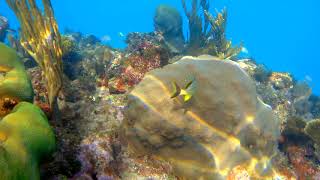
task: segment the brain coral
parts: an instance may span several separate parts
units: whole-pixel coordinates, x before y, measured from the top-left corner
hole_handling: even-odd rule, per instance
[[[2,43],[0,43],[0,117],[3,117],[10,112],[12,106],[17,103],[23,101],[33,102],[33,91],[30,79],[29,79],[26,71],[16,52]]]
[[[15,106],[11,113],[3,118],[0,122],[0,174],[1,180],[26,180],[30,179],[35,180],[40,179],[39,170],[39,163],[41,159],[50,154],[55,150],[55,137],[44,113],[36,106],[30,103],[22,102]]]
[[[234,62],[218,60],[210,56],[201,56],[199,57],[185,57],[173,64],[154,70],[147,74],[140,84],[135,87],[129,96],[129,105],[126,111],[126,120],[124,126],[124,131],[130,146],[137,153],[154,155],[171,163],[176,174],[187,179],[226,179],[231,170],[239,167],[246,168],[252,177],[260,178],[270,176],[274,173],[270,160],[277,152],[277,140],[279,136],[279,122],[274,116],[270,107],[262,102],[257,96],[255,85],[248,75]],[[182,97],[171,98],[173,88],[171,84],[175,81],[180,87],[184,87],[193,78],[197,87],[191,99],[185,103]]]
[[[16,52],[2,43],[0,43],[0,75],[1,73],[0,82],[0,97],[6,96],[10,96],[16,98],[17,98],[22,101],[26,101],[31,102],[33,101],[33,92],[31,82],[29,78],[22,62],[19,58]]]

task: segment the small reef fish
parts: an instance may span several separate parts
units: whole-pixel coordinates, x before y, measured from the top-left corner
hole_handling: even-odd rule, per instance
[[[120,32],[117,34],[121,37],[125,37],[125,35],[121,32]]]
[[[195,92],[196,88],[196,83],[194,78],[193,80],[189,81],[185,87],[184,89],[180,88],[180,86],[175,82],[172,83],[174,90],[172,95],[171,98],[174,98],[179,96],[183,96],[184,102],[188,102],[193,96]]]
[[[241,52],[245,54],[249,54],[249,52],[247,48],[246,47],[242,47]]]

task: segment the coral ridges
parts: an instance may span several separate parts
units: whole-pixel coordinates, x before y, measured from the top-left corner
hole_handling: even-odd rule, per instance
[[[39,164],[44,158],[53,153],[55,149],[55,138],[52,130],[44,113],[36,106],[30,103],[33,101],[33,92],[31,83],[21,61],[20,61],[16,52],[3,44],[0,44],[0,51],[1,55],[0,64],[2,76],[0,88],[1,92],[0,96],[1,100],[1,110],[0,133],[1,148],[0,157],[0,175],[2,179],[40,179],[39,168]]]
[[[1,43],[0,44],[0,48],[1,58],[0,62],[1,80],[1,85],[0,96],[2,100],[1,103],[6,98],[12,99],[12,100],[20,102],[21,101],[25,101],[32,102],[33,100],[33,92],[30,80],[23,65],[18,56],[13,49],[12,49]]]
[[[285,153],[284,158],[287,158],[285,165],[285,168],[280,168],[284,171],[291,172],[292,177],[303,179],[316,177],[316,176],[320,171],[317,167],[316,163],[319,159],[319,155],[318,144],[315,138],[317,134],[313,133],[317,126],[313,126],[317,120],[315,120],[318,115],[311,110],[317,107],[317,98],[311,95],[311,90],[305,82],[297,82],[290,74],[286,73],[274,72],[270,73],[266,70],[258,70],[260,67],[252,61],[248,60],[242,60],[239,64],[255,79],[257,89],[259,94],[262,99],[273,107],[273,110],[281,122],[281,136],[279,140],[280,150]],[[266,77],[264,81],[260,81],[262,76]],[[265,75],[261,75],[261,72],[265,72]],[[260,74],[257,79],[257,72]]]
[[[254,84],[246,74],[236,63],[229,61],[222,61],[209,56],[203,56],[196,58],[186,57],[175,63],[150,72],[145,77],[131,92],[129,96],[128,108],[126,112],[125,133],[129,143],[136,153],[152,154],[166,160],[172,164],[177,175],[189,179],[222,179],[226,178],[230,170],[239,166],[246,167],[252,177],[274,176],[270,159],[277,154],[277,142],[280,132],[278,120],[273,115],[270,108],[257,98]],[[172,89],[171,82],[178,82],[181,87],[192,78],[196,84],[196,89],[190,101],[185,102],[178,98],[174,99],[170,98]]]

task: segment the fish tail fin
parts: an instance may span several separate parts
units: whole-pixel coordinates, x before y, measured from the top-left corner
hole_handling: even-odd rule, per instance
[[[185,102],[189,101],[192,97],[192,95],[190,94],[186,94],[184,97],[184,102]]]
[[[180,95],[181,91],[181,89],[177,83],[175,82],[172,83],[174,89],[173,94],[172,92],[171,98],[174,98]]]

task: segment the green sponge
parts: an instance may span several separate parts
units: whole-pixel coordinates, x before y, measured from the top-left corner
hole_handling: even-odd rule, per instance
[[[0,176],[2,180],[27,180],[31,179],[35,180],[40,179],[39,170],[39,166],[40,160],[54,152],[55,148],[55,137],[53,131],[50,126],[45,115],[40,108],[30,103],[22,102],[15,106],[11,113],[3,118],[0,122]]]

